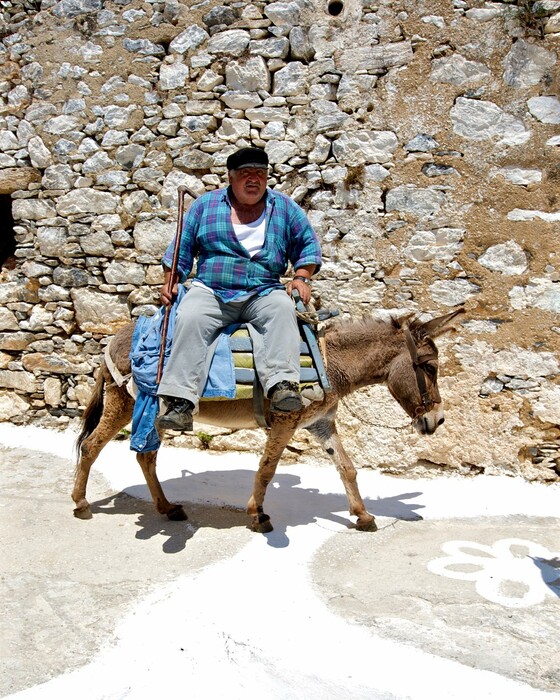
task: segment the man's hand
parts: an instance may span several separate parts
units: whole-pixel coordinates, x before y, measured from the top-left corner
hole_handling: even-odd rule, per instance
[[[310,288],[309,283],[305,282],[301,279],[294,279],[287,284],[287,293],[291,296],[293,290],[296,289],[304,305],[306,305],[310,302],[311,298],[311,292]]]
[[[163,286],[161,287],[160,294],[161,303],[165,306],[171,305],[178,292],[178,278],[176,274],[172,281],[171,276],[171,270],[167,269],[166,268]]]

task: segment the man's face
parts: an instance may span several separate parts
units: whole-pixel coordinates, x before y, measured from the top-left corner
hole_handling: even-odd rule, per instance
[[[266,191],[268,170],[264,168],[258,168],[248,167],[230,171],[228,172],[229,178],[236,200],[241,204],[248,205],[253,205],[260,201]]]

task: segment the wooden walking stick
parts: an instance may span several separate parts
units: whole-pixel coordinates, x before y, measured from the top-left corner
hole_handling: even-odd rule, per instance
[[[174,251],[172,260],[171,271],[168,282],[168,293],[171,298],[176,275],[181,241],[184,206],[184,197],[186,193],[194,199],[198,197],[190,188],[185,185],[178,186],[178,216],[176,233]],[[169,320],[169,316],[172,304],[168,304],[165,308],[162,328],[161,341],[156,381],[157,386],[160,383],[163,371],[166,343]]]

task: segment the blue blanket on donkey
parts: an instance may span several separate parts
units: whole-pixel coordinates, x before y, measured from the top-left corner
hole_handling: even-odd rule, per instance
[[[161,442],[155,424],[159,409],[156,380],[165,310],[162,306],[152,317],[139,317],[134,330],[130,355],[132,376],[137,387],[137,396],[134,404],[130,448],[137,452],[147,452],[159,449]],[[233,399],[236,394],[234,365],[228,338],[239,327],[236,323],[224,329],[215,346],[208,378],[202,396],[206,398],[223,397]],[[177,297],[170,309],[164,357],[164,368],[170,354],[175,327],[177,309],[186,292],[185,288],[180,285]]]

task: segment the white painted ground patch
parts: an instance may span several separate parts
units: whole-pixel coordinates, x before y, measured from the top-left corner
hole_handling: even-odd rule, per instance
[[[241,551],[196,573],[187,573],[138,601],[119,624],[111,644],[81,669],[8,697],[14,700],[35,700],[75,698],[82,700],[138,700],[180,696],[190,700],[245,699],[256,692],[274,700],[348,700],[459,700],[493,698],[513,700],[559,699],[559,694],[543,692],[491,672],[476,669],[376,636],[367,628],[334,615],[317,596],[312,585],[309,565],[318,549],[336,533],[345,532],[363,547],[375,534],[346,530],[349,520],[342,485],[333,467],[303,465],[280,466],[274,487],[269,489],[266,508],[276,528],[269,536],[255,535]],[[358,475],[362,494],[381,525],[389,525],[392,519],[421,517],[429,520],[513,514],[556,517],[559,511],[560,489],[501,477],[449,478],[426,480],[397,479],[364,470]],[[247,488],[257,464],[257,456],[229,453],[221,454],[164,448],[160,454],[159,476],[169,498],[187,503],[210,503],[244,508],[249,495]],[[126,491],[138,497],[149,498],[133,455],[122,442],[108,445],[95,466],[117,491]],[[46,453],[70,456],[75,435],[0,424],[0,444],[16,447],[33,445]],[[543,555],[535,542],[531,554]]]

